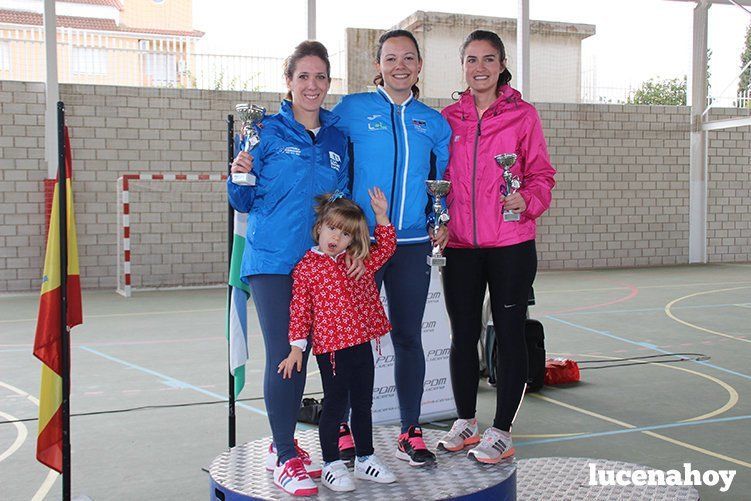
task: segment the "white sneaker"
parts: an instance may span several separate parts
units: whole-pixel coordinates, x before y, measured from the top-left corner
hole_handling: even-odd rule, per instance
[[[437,448],[442,448],[448,451],[453,452],[461,450],[466,446],[473,445],[479,442],[480,438],[476,419],[456,419],[451,428],[437,443]]]
[[[493,427],[489,427],[485,431],[479,444],[468,452],[468,457],[473,457],[478,461],[484,463],[494,464],[499,462],[514,455],[515,451],[512,441],[511,434]]]
[[[298,456],[302,461],[309,476],[313,478],[319,478],[321,475],[321,469],[320,465],[312,460],[308,452],[301,448],[298,443],[296,438],[294,441],[296,451]],[[278,459],[276,447],[272,442],[269,446],[268,453],[266,459],[266,467],[267,471],[272,471],[275,469]]]
[[[294,496],[310,496],[315,495],[319,492],[317,487],[306,471],[301,458],[295,457],[282,464],[278,464],[274,469],[274,484],[285,492]]]
[[[355,485],[351,475],[350,474],[345,462],[341,460],[337,460],[323,466],[321,479],[323,485],[332,490],[338,492],[347,492],[355,490]]]
[[[355,459],[354,474],[357,479],[369,480],[374,482],[386,484],[395,482],[397,478],[383,462],[374,454],[366,457],[364,461],[361,461],[359,457]]]

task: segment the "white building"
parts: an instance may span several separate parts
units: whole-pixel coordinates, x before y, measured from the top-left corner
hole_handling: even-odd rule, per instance
[[[417,11],[391,28],[406,29],[414,34],[419,43],[424,61],[419,86],[423,97],[448,98],[453,91],[466,89],[461,70],[459,51],[462,41],[472,30],[483,29],[493,31],[501,37],[506,48],[507,64],[512,76],[516,73],[516,19],[432,12]],[[580,102],[582,65],[581,58],[581,41],[595,34],[595,25],[539,21],[531,20],[530,25],[530,72],[531,80],[530,95],[524,98],[538,102]],[[379,37],[384,30],[348,28],[346,33],[347,39],[347,68],[348,92],[363,92],[370,86],[376,73],[373,65]]]

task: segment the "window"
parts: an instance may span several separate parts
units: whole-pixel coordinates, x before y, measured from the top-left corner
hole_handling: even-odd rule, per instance
[[[138,47],[143,51],[142,56],[143,66],[147,81],[147,85],[160,86],[175,86],[177,83],[177,58],[175,53],[160,52],[151,48],[148,40],[141,40]]]
[[[9,42],[5,41],[0,41],[0,71],[8,71],[11,69],[10,50],[10,46]]]
[[[74,74],[103,75],[107,73],[107,63],[108,59],[107,54],[103,49],[87,47],[73,47],[72,52],[72,68]]]

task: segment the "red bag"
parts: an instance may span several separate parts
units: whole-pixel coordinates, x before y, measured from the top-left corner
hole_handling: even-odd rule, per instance
[[[555,385],[580,381],[580,371],[577,363],[573,360],[561,358],[546,358],[544,385]]]

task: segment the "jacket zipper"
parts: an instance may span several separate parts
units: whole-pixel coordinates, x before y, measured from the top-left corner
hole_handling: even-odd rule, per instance
[[[478,114],[478,120],[475,138],[473,158],[472,192],[472,207],[473,229],[473,242],[475,247],[478,247],[477,234],[476,200],[476,177],[478,153],[479,141],[481,134],[481,123],[482,119]]]
[[[398,145],[395,119],[394,115],[395,111],[395,106],[390,103],[391,113],[392,132],[394,144],[394,154],[393,169],[391,193],[389,207],[389,219],[393,221],[394,207],[394,197],[396,185],[397,174],[398,164],[397,166],[398,154]]]
[[[309,191],[307,195],[309,200],[315,197],[314,190],[314,181],[315,177],[314,172],[316,168],[317,164],[317,159],[316,136],[309,133],[307,129],[303,126],[304,133],[303,135],[306,140],[310,142],[313,148],[313,156],[311,164],[311,171],[308,176],[310,181],[308,187]],[[323,127],[323,123],[319,128],[318,134],[320,134]],[[315,219],[312,221],[308,220],[308,225],[310,228],[311,224]]]

